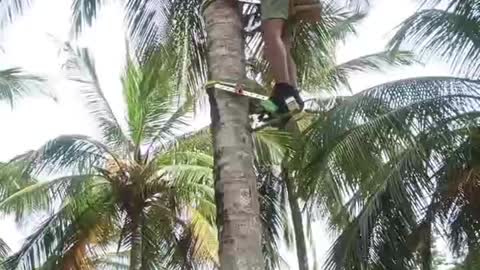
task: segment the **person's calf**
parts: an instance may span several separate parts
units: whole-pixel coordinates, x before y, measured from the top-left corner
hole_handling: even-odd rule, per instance
[[[267,61],[269,62],[274,79],[276,83],[283,82],[288,83],[290,82],[288,66],[287,51],[284,43],[282,39],[283,28],[286,26],[284,20],[278,19],[272,19],[270,20],[266,20],[262,23],[263,33],[263,37],[265,45],[264,48],[264,53]]]

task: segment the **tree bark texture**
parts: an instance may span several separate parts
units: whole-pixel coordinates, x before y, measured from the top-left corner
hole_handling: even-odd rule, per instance
[[[291,215],[293,223],[295,239],[296,248],[298,264],[299,270],[307,270],[309,269],[307,252],[305,236],[304,232],[303,225],[302,215],[295,189],[294,183],[288,174],[288,172],[284,172],[284,179],[286,182],[287,190],[287,194],[291,211]]]
[[[220,90],[210,90],[209,94],[211,110],[211,128],[213,139],[215,170],[215,186],[217,213],[217,222],[220,242],[219,257],[222,270],[264,270],[261,241],[261,225],[259,211],[259,205],[253,161],[253,148],[251,136],[249,129],[248,108],[248,99]],[[240,12],[236,5],[236,1],[224,0],[215,0],[204,11],[208,43],[208,51],[209,77],[213,80],[242,80],[245,75],[244,44]]]
[[[288,160],[284,160],[282,166],[282,177],[285,182],[287,190],[287,194],[291,212],[291,216],[293,224],[295,238],[296,250],[299,270],[308,270],[309,266],[305,235],[304,230],[304,225],[302,217],[302,213],[301,209],[299,205],[299,200],[297,192],[296,184],[290,173],[288,169]],[[303,145],[302,140],[300,136],[302,136],[301,132],[296,122],[291,120],[287,123],[286,128],[296,139],[295,141],[301,145]]]
[[[132,235],[131,247],[130,256],[130,264],[129,269],[132,270],[141,270],[142,268],[142,253],[143,249],[142,238],[142,226],[140,222],[136,221],[133,222]]]

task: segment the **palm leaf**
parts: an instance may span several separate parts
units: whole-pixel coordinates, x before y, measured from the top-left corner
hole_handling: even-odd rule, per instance
[[[129,150],[132,144],[122,129],[121,125],[115,116],[113,111],[103,92],[95,67],[95,64],[91,54],[87,49],[75,49],[68,44],[64,47],[68,55],[68,59],[65,65],[68,79],[76,83],[86,100],[86,104],[102,130],[102,134],[107,144],[112,146],[116,149],[125,151]]]
[[[86,27],[91,27],[98,13],[101,8],[107,1],[103,0],[73,0],[71,8],[72,12],[71,17],[72,23],[71,36],[78,37],[80,33],[84,31]]]
[[[35,269],[45,263],[55,267],[59,267],[63,264],[72,266],[72,263],[85,262],[87,256],[85,247],[91,243],[92,235],[85,232],[96,231],[95,237],[100,238],[108,236],[108,231],[103,227],[109,224],[109,220],[111,208],[109,201],[109,194],[105,193],[105,189],[100,189],[101,193],[98,193],[94,196],[87,196],[66,201],[61,206],[57,211],[46,218],[34,232],[26,240],[21,249],[5,261],[5,266],[9,269]],[[79,249],[80,253],[73,251]],[[107,223],[97,223],[103,221]],[[85,240],[90,237],[89,241]]]
[[[109,253],[100,255],[97,257],[92,258],[92,264],[96,267],[100,267],[101,269],[110,270],[128,270],[129,268],[129,252],[127,251],[123,251],[125,252],[121,252]]]
[[[0,163],[0,201],[4,200],[7,197],[19,190],[25,187],[35,184],[37,181],[24,173],[24,166],[20,163],[21,164],[15,163]]]
[[[101,167],[106,164],[107,160],[118,161],[117,157],[104,145],[86,136],[80,135],[63,135],[48,142],[38,150],[28,152],[16,158],[14,161],[21,161],[26,162],[26,171],[34,174],[43,173],[50,174],[61,173],[68,169],[74,173],[84,174],[88,174],[93,171],[96,167]]]
[[[85,184],[86,180],[90,179],[94,175],[79,175],[77,176],[72,176],[62,177],[49,181],[42,181],[22,188],[10,195],[0,201],[0,210],[4,213],[9,214],[14,213],[17,221],[30,217],[32,214],[44,211],[52,211],[55,203],[56,204],[67,199],[67,197],[71,197],[77,194]]]
[[[25,10],[29,8],[31,4],[31,0],[5,0],[7,1],[2,1],[0,4],[0,29],[4,27],[8,24],[12,22],[17,16],[22,15],[25,11]]]
[[[31,75],[26,73],[20,68],[10,68],[6,69],[0,70],[0,101],[5,101],[9,102],[11,106],[19,99],[28,95],[39,93],[50,95],[44,91],[46,84],[45,79],[38,76]]]
[[[370,144],[358,143],[361,139],[364,143],[366,134],[371,134],[382,140],[383,145],[388,145],[390,132],[395,132],[403,138],[403,143],[414,143],[412,134],[423,130],[441,120],[446,115],[461,114],[472,110],[472,105],[478,102],[479,85],[474,81],[452,78],[418,78],[413,80],[406,79],[372,88],[357,95],[358,98],[339,106],[334,110],[340,114],[331,117],[336,121],[336,126],[327,127],[334,133],[327,134],[331,131],[322,130],[322,135],[314,130],[319,130],[312,127],[312,135],[327,136],[329,141],[335,142],[335,148],[339,150],[349,158],[353,158],[359,154],[366,153]],[[423,116],[421,120],[411,121],[418,116]],[[320,141],[316,139],[309,140],[314,143]],[[336,144],[341,138],[342,144]],[[365,121],[373,116],[373,120]],[[320,126],[325,127],[322,123],[318,122]],[[412,129],[401,128],[407,126]],[[358,124],[353,124],[359,120]]]
[[[176,136],[174,140],[169,144],[164,147],[167,151],[171,149],[182,152],[183,151],[196,151],[208,154],[212,153],[212,138],[210,132],[210,128],[207,126],[191,132],[178,136]]]
[[[346,102],[342,102],[308,130],[307,146],[306,159],[316,161],[300,172],[311,170],[312,174],[307,173],[302,189],[310,189],[312,208],[317,207],[327,212],[333,228],[343,230],[331,250],[326,263],[326,269],[347,269],[366,266],[393,268],[399,266],[410,268],[416,263],[406,241],[421,222],[432,221],[439,208],[431,208],[439,202],[432,194],[436,182],[454,164],[447,157],[455,157],[456,162],[462,162],[454,151],[460,151],[470,128],[478,124],[476,108],[480,89],[477,81],[454,78],[418,78],[413,80],[401,80],[369,89],[354,96]],[[424,265],[432,261],[428,251],[431,243],[426,239],[420,251]],[[444,216],[442,220],[449,222]]]
[[[291,149],[293,144],[291,136],[289,133],[275,130],[271,129],[265,129],[255,133],[253,136],[253,140],[255,152],[256,159],[260,164],[269,165],[277,165],[281,163],[285,156],[287,152],[287,150]]]
[[[414,64],[416,62],[412,53],[407,51],[391,52],[393,51],[383,51],[375,54],[367,55],[341,63],[335,66],[332,71],[332,75],[338,78],[333,79],[342,83],[342,85],[347,87],[351,92],[351,88],[348,82],[348,78],[353,74],[357,72],[361,72],[384,71],[385,67],[396,66],[406,66]]]
[[[143,143],[155,144],[157,140],[166,141],[177,135],[175,133],[185,126],[184,118],[184,114],[188,112],[189,101],[182,100],[174,80],[174,66],[170,57],[163,47],[156,53],[151,55],[138,67],[130,61],[123,79],[124,94],[127,104],[128,122],[130,129],[131,136],[134,142],[136,153]]]
[[[478,13],[478,5],[472,5],[470,9],[471,15],[462,12],[458,10],[451,11],[432,9],[422,10],[405,20],[389,44],[389,48],[396,49],[403,47],[409,47],[423,56],[429,58],[435,56],[439,56],[452,64],[454,71],[466,76],[474,78],[478,77],[480,73],[480,64],[478,61],[480,53],[480,40],[477,34],[479,30],[480,22],[477,16],[472,14]]]
[[[0,237],[0,259],[2,259],[6,257],[7,257],[10,252],[10,248],[9,247],[6,243],[7,242],[3,241]]]

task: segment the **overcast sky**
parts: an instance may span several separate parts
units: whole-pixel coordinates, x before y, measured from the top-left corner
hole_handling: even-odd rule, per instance
[[[19,103],[13,111],[6,105],[0,104],[0,161],[6,161],[12,157],[27,150],[37,148],[47,140],[62,134],[83,134],[95,136],[95,128],[76,92],[65,81],[60,72],[61,59],[58,47],[51,37],[65,42],[68,38],[69,26],[69,1],[61,0],[49,0],[36,2],[35,6],[5,32],[0,34],[0,44],[5,52],[0,55],[0,69],[6,67],[19,66],[31,72],[37,73],[48,77],[53,86],[54,93],[58,96],[59,102],[55,103],[46,98],[28,98]],[[114,111],[120,114],[122,110],[122,100],[119,77],[124,57],[124,40],[121,8],[116,5],[102,11],[95,28],[82,38],[81,44],[93,49],[101,82],[107,97],[111,101]],[[345,61],[363,55],[381,51],[397,25],[416,10],[418,1],[408,0],[372,0],[373,7],[368,16],[358,28],[359,35],[352,38],[338,50],[338,61]],[[417,76],[450,75],[445,65],[427,64],[428,65],[390,70],[384,73],[363,74],[352,76],[352,87],[357,91],[388,81]],[[4,239],[14,250],[20,247],[22,239],[26,236],[26,232],[18,228],[11,218],[1,218],[0,225],[0,238]],[[324,254],[330,243],[329,236],[321,232],[323,225],[314,233],[318,243],[317,250],[320,257]],[[293,254],[287,254],[288,261],[293,262],[290,269],[296,269]]]

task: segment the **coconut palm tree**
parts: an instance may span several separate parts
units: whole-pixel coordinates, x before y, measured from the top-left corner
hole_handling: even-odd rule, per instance
[[[476,234],[476,201],[473,196],[477,186],[476,177],[478,110],[480,83],[474,80],[446,77],[427,77],[400,80],[373,87],[353,96],[339,100],[337,105],[324,113],[306,131],[306,145],[299,158],[307,165],[299,165],[300,192],[311,210],[316,210],[319,215],[328,217],[333,230],[338,230],[339,234],[327,257],[325,269],[413,269],[418,266],[428,270],[432,262],[432,247],[435,234],[439,234],[448,240],[451,248],[460,255],[463,250],[475,255],[478,241]]]
[[[221,261],[226,269],[246,268],[263,269],[261,250],[261,236],[259,209],[253,164],[253,152],[251,139],[248,128],[248,100],[234,97],[224,93],[211,93],[210,98],[212,117],[212,134],[214,138],[215,170],[219,182],[217,192],[219,200],[217,202],[219,216],[218,220],[221,237],[220,246]],[[178,46],[185,57],[193,60],[188,62],[192,73],[189,83],[191,89],[203,88],[208,69],[210,79],[244,80],[245,70],[243,59],[245,45],[242,34],[243,27],[238,2],[217,1],[204,7],[205,23],[202,22],[200,9],[204,1],[171,1],[166,6],[158,5],[151,1],[126,1],[127,21],[131,35],[143,54],[148,47],[162,39],[163,35],[158,25],[162,18],[154,15],[162,13],[162,9],[167,8],[172,24],[171,38],[187,46]],[[75,32],[79,32],[82,28],[91,23],[101,2],[94,0],[77,0],[73,2],[74,12],[73,19]],[[15,1],[5,7],[10,19],[15,9],[20,10],[24,7]],[[245,4],[249,10],[256,9],[252,16],[258,18],[258,4]],[[315,27],[316,31],[309,31],[318,37],[322,36],[321,28]],[[226,46],[230,53],[228,58],[222,54]],[[302,40],[311,49],[315,49],[307,39]],[[227,23],[221,25],[215,22],[228,19]],[[308,28],[304,29],[303,34],[309,34]],[[258,30],[251,42],[255,42],[255,36],[258,38]],[[208,47],[205,37],[209,36]],[[181,70],[187,70],[185,65]],[[228,179],[238,179],[234,182]],[[207,70],[207,57],[209,65]],[[224,45],[226,40],[229,45]],[[222,37],[215,34],[229,37]]]
[[[454,72],[471,79],[444,77],[411,78],[374,87],[355,96],[347,98],[345,102],[323,116],[323,122],[319,122],[309,130],[309,141],[315,143],[308,145],[306,158],[312,162],[305,168],[307,183],[303,183],[313,209],[320,208],[330,218],[333,228],[338,229],[340,233],[326,261],[326,269],[355,269],[365,267],[376,269],[412,269],[418,266],[428,270],[432,263],[432,242],[436,233],[446,239],[454,255],[465,256],[466,264],[472,264],[478,249],[477,222],[475,194],[478,183],[476,168],[477,154],[478,112],[477,107],[479,86],[477,53],[479,49],[474,28],[478,26],[478,4],[473,1],[448,1],[446,9],[432,8],[422,9],[403,23],[390,44],[392,49],[411,48],[427,58],[440,57],[451,63]],[[424,1],[425,6],[439,4],[441,1]]]
[[[105,262],[103,254],[115,250],[126,253],[128,258],[128,269],[158,269],[155,267],[210,267],[217,264],[217,245],[211,172],[213,164],[212,157],[198,151],[176,151],[170,143],[185,126],[185,114],[189,111],[190,101],[178,94],[183,80],[177,76],[175,61],[164,49],[153,54],[139,62],[129,57],[122,80],[126,114],[124,119],[115,116],[98,80],[94,62],[88,50],[68,48],[71,56],[66,66],[69,78],[78,84],[92,115],[98,123],[101,138],[97,139],[82,135],[63,135],[53,139],[37,150],[26,153],[14,159],[11,163],[21,165],[23,175],[48,177],[43,181],[35,181],[6,194],[0,200],[0,210],[5,213],[15,213],[19,219],[44,212],[42,221],[27,239],[20,250],[8,258],[4,266],[8,269],[36,269],[41,266],[46,269],[90,269],[101,262]]]

